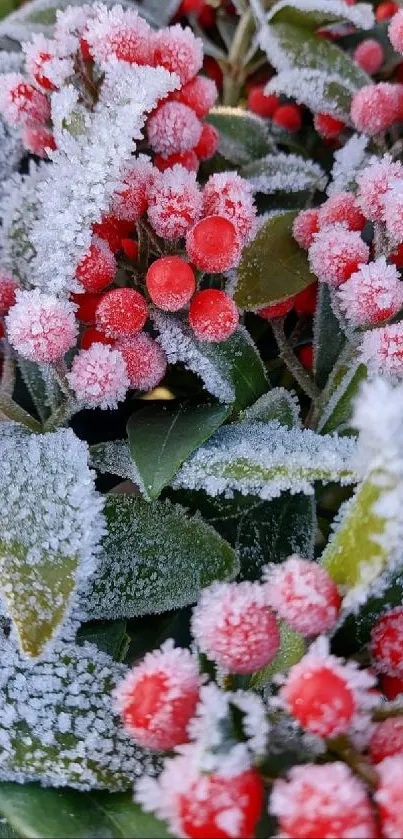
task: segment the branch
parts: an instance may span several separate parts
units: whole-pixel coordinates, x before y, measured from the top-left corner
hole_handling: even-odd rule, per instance
[[[314,401],[319,395],[319,391],[312,377],[306,371],[291,348],[287,340],[284,330],[284,318],[275,318],[271,320],[272,329],[278,346],[280,356],[298,383],[307,395]]]

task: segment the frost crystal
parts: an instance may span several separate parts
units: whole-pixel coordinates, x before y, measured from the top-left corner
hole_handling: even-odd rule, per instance
[[[334,154],[334,161],[332,171],[332,179],[327,189],[327,192],[329,196],[351,189],[355,182],[357,175],[366,165],[369,159],[369,156],[366,151],[368,144],[368,138],[364,135],[354,134],[341,149],[337,150]]]
[[[24,154],[19,131],[6,125],[2,119],[0,119],[0,201],[3,196],[4,187],[4,183],[18,166]]]
[[[31,288],[33,284],[32,265],[35,255],[35,251],[31,238],[31,229],[38,216],[38,198],[37,193],[38,185],[46,170],[44,165],[36,165],[32,162],[27,175],[15,174],[6,182],[2,186],[2,199],[0,203],[0,216],[2,225],[0,229],[1,261],[20,281],[23,287]]]
[[[369,3],[360,3],[351,6],[345,3],[344,0],[318,0],[291,0],[279,0],[267,17],[269,22],[281,9],[289,7],[296,9],[307,14],[317,12],[323,15],[329,14],[329,22],[339,19],[351,21],[357,28],[367,30],[372,28],[375,22],[372,8]]]
[[[320,436],[309,430],[287,429],[277,422],[263,423],[256,422],[221,428],[205,445],[200,447],[182,467],[173,480],[174,488],[202,489],[214,496],[224,493],[229,498],[235,489],[245,495],[254,494],[266,499],[277,497],[284,491],[289,490],[293,493],[302,492],[309,495],[313,494],[313,482],[320,480],[325,482],[336,480],[346,483],[355,481],[351,460],[355,449],[354,440],[329,435]]]
[[[253,192],[259,192],[265,194],[270,194],[277,191],[294,192],[310,189],[323,189],[326,184],[326,176],[319,165],[298,155],[279,152],[275,155],[270,154],[260,160],[257,164],[253,163],[245,167],[244,174]]]
[[[341,118],[348,118],[349,112],[343,107],[337,94],[349,89],[349,80],[335,73],[327,73],[322,70],[297,68],[283,71],[274,77],[265,87],[265,94],[280,93],[292,98],[309,108],[314,113],[324,113]],[[350,93],[354,92],[356,88],[350,84]]]

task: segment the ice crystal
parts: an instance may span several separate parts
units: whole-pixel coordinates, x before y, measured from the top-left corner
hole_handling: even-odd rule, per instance
[[[254,193],[270,194],[277,191],[294,192],[310,189],[324,189],[327,177],[319,165],[298,155],[279,152],[275,155],[269,154],[257,162],[245,167],[244,176],[248,181]]]
[[[150,755],[136,747],[122,728],[112,706],[112,691],[125,675],[128,668],[117,663],[89,642],[79,646],[69,642],[57,642],[51,654],[38,662],[27,664],[16,649],[14,639],[1,637],[0,643],[2,666],[0,676],[0,780],[23,783],[38,781],[45,785],[68,786],[83,790],[102,788],[113,790],[128,789],[143,770],[154,772]]]
[[[130,455],[129,447],[126,440],[117,440],[96,445],[90,449],[91,465],[102,473],[117,475],[125,479],[128,479],[141,488],[142,492],[144,492],[143,482],[135,464]]]
[[[0,202],[3,196],[4,183],[12,174],[17,168],[24,154],[19,131],[11,127],[6,125],[2,119],[0,119]]]
[[[293,493],[302,492],[309,495],[313,493],[313,482],[320,480],[325,482],[337,480],[343,483],[355,482],[351,460],[356,446],[353,440],[329,435],[320,437],[310,430],[288,429],[276,422],[267,423],[253,422],[235,426],[228,426],[221,429],[205,445],[200,447],[182,467],[173,480],[174,488],[203,489],[213,496],[223,493],[230,497],[235,489],[244,494],[254,494],[266,499],[277,497],[284,491],[289,490]]]
[[[341,149],[337,150],[334,154],[334,161],[331,175],[332,179],[327,189],[328,196],[350,189],[354,186],[357,175],[367,164],[370,158],[367,152],[368,138],[364,135],[354,134],[345,144]]]
[[[31,229],[38,216],[38,198],[37,194],[38,184],[44,175],[45,167],[31,163],[28,174],[24,175],[15,173],[7,182],[3,183],[3,193],[0,205],[0,216],[2,225],[0,229],[1,261],[20,281],[23,287],[31,288],[33,284],[32,265],[35,255],[35,250],[31,238]]]
[[[328,73],[323,70],[308,68],[299,68],[282,71],[266,84],[265,94],[278,93],[293,98],[310,109],[314,113],[325,113],[343,119],[348,119],[349,115],[348,108],[342,103],[346,98],[346,89],[353,93],[356,89],[347,78],[335,73]]]
[[[58,133],[58,148],[52,155],[52,166],[47,168],[45,177],[38,187],[39,208],[38,219],[32,229],[32,241],[36,251],[33,267],[36,285],[53,293],[64,294],[81,288],[75,278],[76,267],[90,247],[92,225],[100,221],[102,214],[108,210],[110,200],[118,185],[120,172],[134,149],[134,140],[139,139],[146,115],[155,106],[156,102],[177,86],[177,78],[161,68],[132,66],[112,59],[107,64],[100,99],[91,116],[87,119],[88,127],[83,135],[73,136],[67,129]]]

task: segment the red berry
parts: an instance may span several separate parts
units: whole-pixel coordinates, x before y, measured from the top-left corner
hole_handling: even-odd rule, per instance
[[[148,217],[155,232],[162,238],[170,240],[185,236],[202,214],[202,198],[195,173],[188,171],[181,166],[176,166],[159,173],[149,193]]]
[[[11,307],[13,306],[16,300],[16,291],[19,286],[18,282],[6,271],[0,268],[0,316],[6,315]]]
[[[403,834],[403,806],[402,787],[403,765],[403,756],[393,756],[386,759],[377,765],[377,772],[379,780],[378,787],[374,795],[374,800],[378,808],[378,812],[380,819],[381,834],[384,839],[399,839]]]
[[[280,104],[279,98],[274,94],[265,95],[264,91],[266,84],[261,84],[259,85],[251,86],[248,96],[248,107],[250,111],[262,117],[271,118]]]
[[[223,72],[220,67],[217,61],[213,57],[209,56],[205,56],[203,62],[203,71],[206,75],[208,77],[214,81],[218,89],[218,90],[222,90],[223,84]]]
[[[403,694],[403,679],[398,678],[390,676],[386,674],[382,674],[380,679],[382,691],[385,696],[390,700],[394,699],[401,694]]]
[[[78,310],[76,312],[76,317],[82,322],[91,324],[95,322],[95,315],[97,307],[102,299],[103,295],[99,294],[83,293],[75,293],[71,295],[71,300],[78,306]]]
[[[293,298],[288,298],[287,300],[268,306],[258,310],[258,314],[262,317],[270,320],[276,318],[286,316],[290,312],[293,307]]]
[[[199,161],[195,150],[182,153],[177,153],[165,158],[160,155],[154,155],[154,164],[157,169],[162,172],[178,164],[180,165],[189,171],[197,172],[199,165]]]
[[[377,21],[380,22],[391,19],[399,9],[398,3],[388,1],[386,2],[381,2],[377,7],[375,11],[375,16]]]
[[[341,603],[341,597],[335,584],[328,574],[326,570],[314,562],[304,560],[297,556],[292,556],[280,565],[271,567],[267,571],[266,593],[268,602],[279,617],[283,619],[294,629],[307,637],[327,632],[335,625]]]
[[[232,839],[236,836],[245,839],[251,839],[255,834],[256,827],[262,812],[264,800],[262,779],[256,770],[251,769],[240,774],[227,777],[216,775],[201,775],[186,791],[178,795],[176,806],[182,835],[195,839]],[[234,814],[236,827],[231,822],[231,815]]]
[[[257,583],[244,582],[240,583],[216,583],[203,590],[193,614],[192,623],[192,632],[199,647],[207,656],[221,667],[234,673],[246,674],[256,672],[271,662],[276,654],[280,643],[279,629],[273,613],[266,603],[265,588]]]
[[[219,133],[215,127],[208,123],[204,123],[200,139],[198,143],[195,147],[194,152],[200,160],[207,160],[214,156],[219,146]]]
[[[21,134],[24,147],[33,154],[44,159],[48,157],[48,152],[57,149],[53,133],[43,126],[23,126]]]
[[[198,15],[201,11],[204,4],[204,0],[182,0],[179,8],[178,13],[184,15],[193,14]]]
[[[387,130],[398,117],[399,101],[397,86],[386,82],[381,82],[377,84],[370,84],[361,88],[353,95],[350,114],[353,125],[355,129],[370,136],[374,136]]]
[[[144,332],[138,334],[122,340],[116,345],[125,361],[130,384],[133,389],[145,391],[149,391],[155,388],[161,381],[166,373],[167,363],[167,359],[165,353],[157,342]]]
[[[300,361],[304,368],[308,370],[312,370],[313,364],[313,348],[312,344],[308,344],[298,349],[298,357]]]
[[[90,328],[85,329],[81,337],[81,349],[88,350],[91,345],[95,343],[101,343],[107,345],[113,345],[113,339],[109,338],[103,333],[99,331],[93,327],[88,327]]]
[[[357,231],[350,231],[342,224],[334,224],[324,228],[317,233],[312,244],[309,249],[309,260],[311,269],[321,282],[325,282],[332,287],[337,287],[348,279],[353,273],[357,271],[360,265],[369,261],[369,249],[362,239]]]
[[[186,105],[191,108],[199,119],[205,118],[215,103],[217,96],[217,87],[214,81],[204,76],[198,75],[178,91],[174,92],[170,97]]]
[[[314,119],[314,126],[319,135],[324,139],[336,139],[343,130],[345,126],[344,122],[328,114],[315,114]]]
[[[403,755],[403,717],[393,717],[385,720],[377,725],[375,731],[372,736],[369,746],[369,750],[371,758],[374,763],[378,763],[387,758],[398,754]]]
[[[138,259],[139,251],[139,247],[138,242],[133,240],[129,238],[123,238],[121,241],[121,247],[125,254],[129,259],[134,261]]]
[[[152,301],[160,308],[167,311],[178,311],[186,306],[195,292],[196,284],[194,273],[186,261],[177,256],[168,256],[156,260],[149,268],[146,277],[146,285]]]
[[[33,76],[38,85],[48,91],[54,91],[58,88],[49,80],[43,71],[45,66],[53,57],[50,53],[44,52],[39,52],[36,57],[35,64],[35,70]]]
[[[198,25],[204,29],[211,29],[215,25],[216,19],[216,11],[213,7],[206,3],[204,3],[203,7],[198,17]]]
[[[357,47],[354,52],[354,60],[363,70],[369,74],[376,74],[381,68],[384,61],[384,52],[380,43],[374,39],[369,38],[362,41]]]
[[[117,268],[113,254],[107,243],[103,240],[97,237],[93,237],[89,252],[82,259],[76,269],[76,277],[86,291],[91,292],[101,291],[112,282],[115,276]]]
[[[287,104],[285,105],[280,105],[275,111],[272,118],[273,122],[280,127],[292,133],[298,132],[302,125],[302,119],[301,110],[299,106],[292,104]]]
[[[298,316],[313,316],[316,310],[318,287],[317,283],[313,283],[294,297],[294,307],[295,311]]]
[[[141,331],[146,321],[148,312],[146,300],[138,291],[127,288],[118,288],[105,293],[96,311],[96,326],[107,335],[114,337],[135,334]]]
[[[46,123],[50,116],[50,102],[46,95],[29,83],[24,76],[14,73],[2,74],[2,84],[0,88],[0,111],[8,124],[22,126],[22,125],[34,127]]]
[[[205,272],[218,273],[228,270],[238,264],[241,252],[238,235],[235,226],[228,219],[218,215],[212,215],[206,217],[193,226],[187,234],[186,243],[186,250],[192,262],[196,267]]]
[[[133,231],[133,223],[117,219],[113,214],[103,216],[101,222],[97,223],[93,225],[93,232],[108,243],[113,253],[115,253],[120,250],[122,238],[130,236]]]
[[[399,678],[403,678],[403,607],[398,607],[393,609],[379,618],[374,627],[371,634],[371,651],[377,670],[392,676]]]
[[[333,737],[346,732],[349,728],[356,710],[356,702],[354,693],[349,683],[348,674],[343,671],[343,667],[333,663],[333,659],[329,656],[329,664],[326,659],[321,660],[309,652],[301,661],[290,670],[285,684],[280,693],[288,711],[299,723],[305,729],[322,737]]]
[[[150,188],[154,182],[155,174],[154,168],[150,160],[142,154],[127,165],[122,175],[122,185],[113,196],[112,203],[112,211],[115,217],[134,225],[137,220],[146,212],[148,205],[148,197]]]
[[[335,223],[345,223],[350,230],[361,231],[365,224],[365,218],[361,211],[357,201],[352,193],[346,192],[341,192],[333,195],[324,202],[320,207],[318,213],[318,218],[319,228],[332,225]]]
[[[211,289],[206,289],[195,294],[191,301],[189,311],[189,322],[198,340],[213,342],[221,342],[227,340],[237,328],[239,320],[238,310],[233,300],[221,290]]]
[[[83,36],[80,40],[80,49],[82,57],[85,63],[86,62],[92,62],[93,58],[90,47],[87,41]]]
[[[195,711],[198,699],[200,682],[197,659],[186,649],[174,648],[172,641],[167,641],[160,649],[147,654],[142,662],[131,670],[116,691],[116,703],[125,727],[136,742],[145,747],[161,750],[168,750],[187,741],[187,725]]]
[[[314,237],[319,230],[319,214],[317,209],[308,209],[299,212],[294,221],[293,226],[293,235],[298,244],[304,249],[308,249],[311,245],[313,243]]]

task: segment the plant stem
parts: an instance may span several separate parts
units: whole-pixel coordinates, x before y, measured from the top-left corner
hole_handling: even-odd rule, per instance
[[[244,63],[244,58],[249,48],[255,28],[252,12],[248,9],[240,18],[228,56],[228,71],[224,76],[223,105],[233,106],[238,103],[240,92],[246,77]]]
[[[403,715],[403,705],[394,705],[393,703],[380,706],[374,712],[371,718],[375,721],[382,721],[386,719]]]
[[[314,401],[318,396],[319,392],[311,376],[306,371],[294,353],[287,340],[284,330],[284,318],[274,318],[271,322],[272,329],[278,346],[280,356],[298,383],[307,395]]]
[[[372,789],[377,788],[377,775],[374,769],[366,758],[364,757],[356,750],[347,737],[342,736],[327,741],[327,745],[330,752],[341,758],[352,770],[359,777]]]

